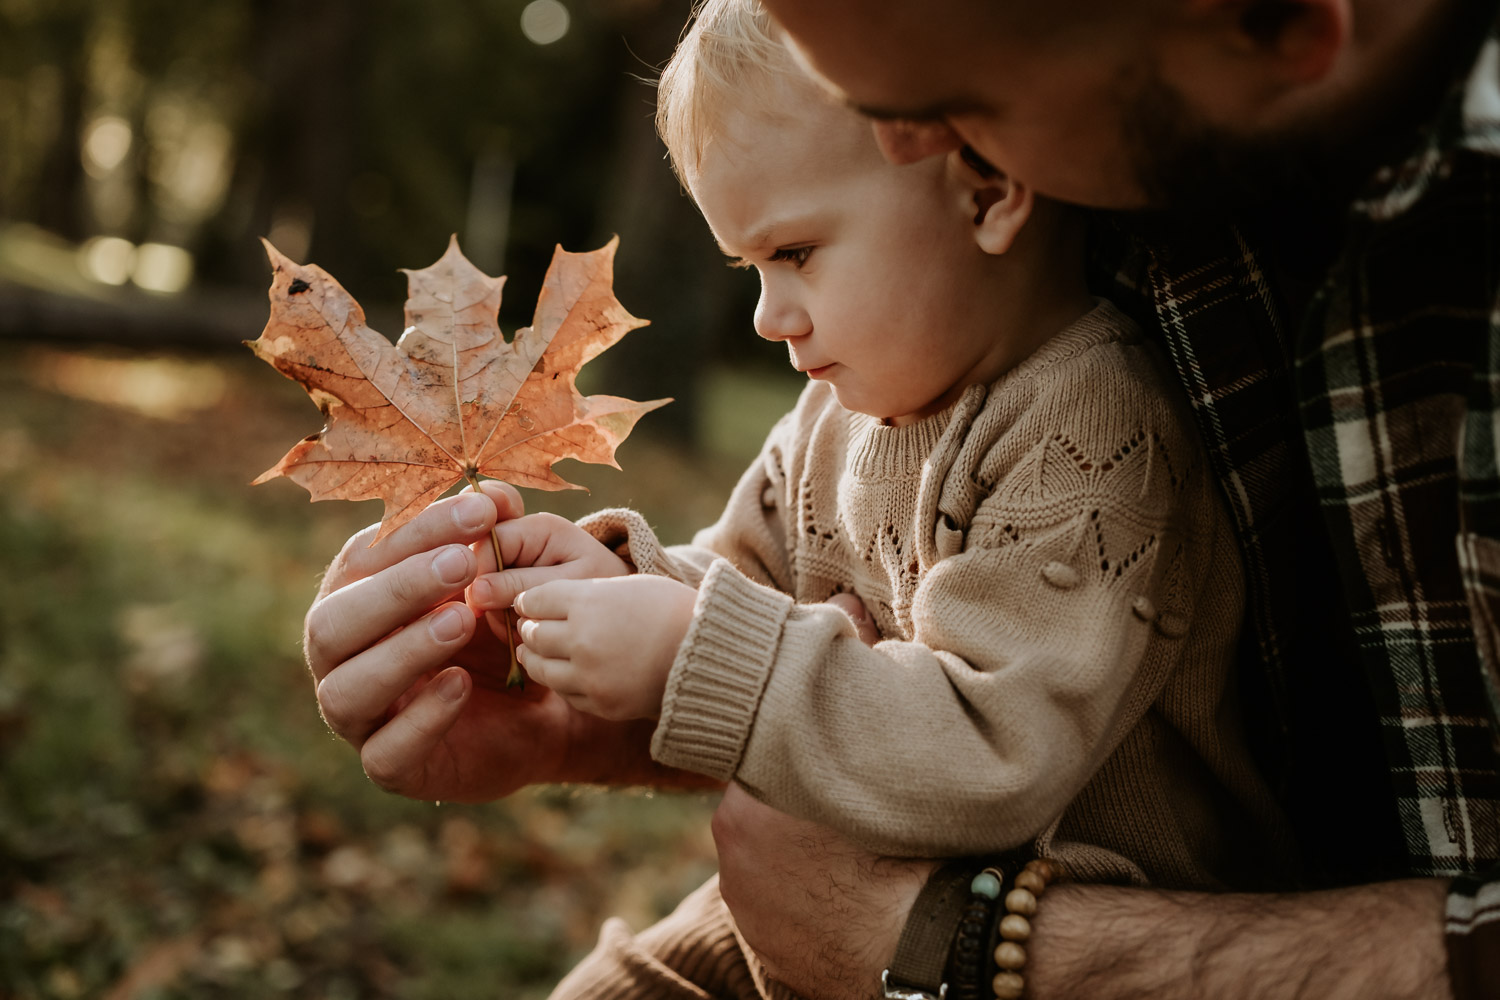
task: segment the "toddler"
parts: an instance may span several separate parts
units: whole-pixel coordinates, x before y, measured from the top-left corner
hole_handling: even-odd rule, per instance
[[[886,856],[979,855],[1030,843],[1078,878],[1177,887],[1253,886],[1285,860],[1276,812],[1253,769],[1234,720],[1232,669],[1244,595],[1235,540],[1187,414],[1137,327],[1084,286],[1084,219],[966,153],[896,167],[882,158],[866,121],[829,101],[802,72],[754,0],[709,0],[662,76],[657,120],[675,166],[732,265],[756,270],[761,284],[755,331],[784,345],[809,384],[737,486],[721,519],[687,546],[663,547],[639,513],[607,509],[579,523],[539,514],[501,525],[538,565],[479,578],[469,601],[490,612],[516,604],[527,672],[581,709],[610,718],[659,718],[651,749],[657,761],[739,784],[773,807],[825,825]],[[643,945],[608,925],[600,950],[559,989],[564,996],[677,996],[660,983],[626,988],[621,967],[649,960],[708,976],[701,951],[733,949],[721,903],[707,885]],[[881,635],[873,647],[861,642],[848,615],[824,602],[843,593],[861,600]]]

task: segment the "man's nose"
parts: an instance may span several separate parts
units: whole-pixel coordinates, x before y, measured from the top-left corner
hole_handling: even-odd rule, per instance
[[[887,160],[898,165],[915,162],[932,156],[944,154],[962,147],[964,142],[957,132],[944,122],[923,122],[904,120],[874,121],[872,125],[878,146]]]

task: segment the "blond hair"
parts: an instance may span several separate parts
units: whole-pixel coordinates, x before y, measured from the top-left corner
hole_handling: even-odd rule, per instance
[[[724,118],[730,110],[773,106],[777,90],[787,79],[807,79],[760,0],[704,0],[696,6],[694,18],[659,78],[655,121],[658,132],[667,147],[674,170],[686,185],[696,174],[707,146],[720,134]]]

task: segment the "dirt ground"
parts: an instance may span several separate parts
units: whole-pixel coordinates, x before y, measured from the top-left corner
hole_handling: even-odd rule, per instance
[[[139,355],[0,344],[0,998],[371,998],[538,997],[590,946],[605,915],[644,926],[713,871],[709,798],[548,787],[484,807],[420,804],[387,796],[366,781],[352,752],[328,733],[318,717],[299,649],[300,622],[322,567],[349,533],[379,516],[378,504],[308,503],[302,490],[282,481],[251,489],[247,483],[319,422],[302,392],[247,355]],[[646,423],[619,456],[628,473],[573,467],[594,494],[530,495],[527,503],[571,516],[600,505],[635,504],[673,541],[714,517],[744,456],[704,460],[655,444]]]

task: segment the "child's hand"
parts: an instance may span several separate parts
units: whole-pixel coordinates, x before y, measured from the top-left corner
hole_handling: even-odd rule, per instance
[[[620,579],[551,582],[528,590],[519,596],[514,607],[521,617],[519,659],[533,679],[557,692],[575,709],[610,720],[658,718],[667,679],[678,648],[688,631],[697,594],[694,588],[661,576],[635,575]]]
[[[591,535],[567,519],[546,512],[500,522],[495,530],[507,568],[495,573],[493,556],[489,544],[475,546],[480,562],[480,574],[467,590],[467,603],[478,612],[496,612],[510,608],[517,595],[523,591],[556,580],[577,580],[628,575],[632,567]]]
[[[878,626],[862,601],[856,594],[842,593],[831,596],[825,603],[838,608],[846,613],[854,623],[858,637],[867,646],[874,646],[881,638]]]

